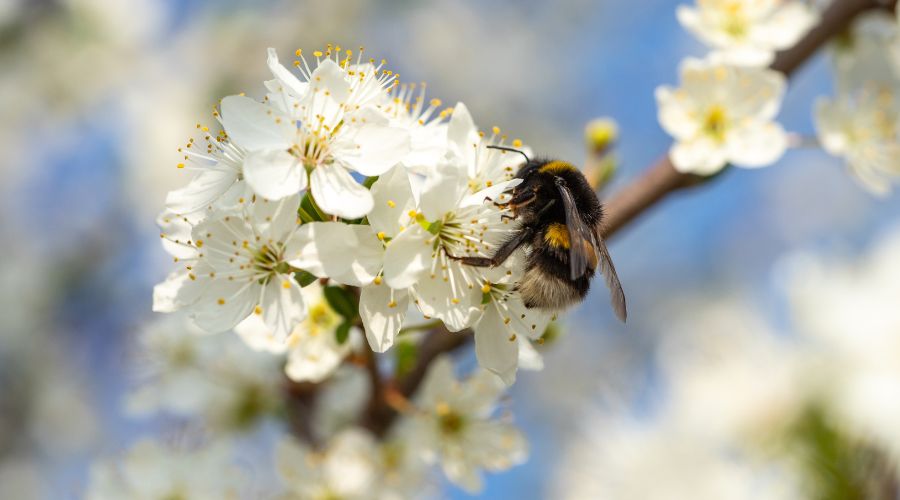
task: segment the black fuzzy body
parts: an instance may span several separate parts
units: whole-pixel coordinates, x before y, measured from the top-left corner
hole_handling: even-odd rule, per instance
[[[524,181],[513,189],[512,200],[520,199],[534,193],[534,199],[526,204],[512,206],[521,230],[529,232],[530,238],[524,244],[528,248],[525,273],[517,288],[527,308],[558,310],[582,301],[588,292],[591,282],[596,270],[589,266],[581,276],[573,279],[570,273],[570,250],[547,236],[553,227],[566,226],[566,210],[557,185],[561,179],[571,193],[577,207],[576,215],[590,228],[599,227],[603,217],[602,205],[581,171],[566,163],[535,159],[527,162],[516,175]],[[556,168],[547,169],[548,165]]]

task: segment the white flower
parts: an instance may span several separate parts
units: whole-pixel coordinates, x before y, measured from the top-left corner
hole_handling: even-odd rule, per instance
[[[898,36],[898,19],[887,12],[878,10],[864,12],[855,18],[848,32],[831,45],[837,91],[839,95],[855,92],[861,90],[874,93],[887,91],[896,92],[900,83],[900,36]]]
[[[512,385],[515,380],[521,354],[525,354],[526,365],[540,370],[540,356],[531,345],[530,341],[540,338],[553,316],[538,309],[527,309],[514,287],[523,270],[521,255],[515,255],[509,258],[509,267],[495,268],[486,276],[487,280],[482,288],[483,313],[474,325],[475,345],[476,355],[480,366],[496,374],[508,385]]]
[[[337,498],[352,499],[377,498],[373,489],[377,484],[377,447],[374,438],[366,432],[359,429],[349,428],[331,438],[324,449],[317,452],[291,438],[286,438],[279,442],[276,452],[276,460],[279,473],[290,494],[290,498],[307,499]]]
[[[677,16],[681,24],[706,44],[710,46],[729,63],[752,66],[767,66],[774,60],[774,52],[793,46],[817,22],[818,14],[807,2],[792,0],[697,0],[697,7],[678,6]]]
[[[411,416],[411,442],[421,447],[425,459],[431,462],[440,461],[443,471],[450,480],[473,493],[479,491],[482,485],[480,470],[500,471],[523,462],[527,456],[527,443],[519,431],[512,425],[491,417],[505,387],[493,374],[481,372],[462,382],[457,381],[450,358],[444,356],[435,360],[430,369],[417,396],[415,403],[419,411]]]
[[[444,119],[453,111],[448,108],[437,112],[442,102],[436,98],[425,101],[425,83],[421,83],[417,94],[417,84],[404,84],[393,87],[385,103],[377,107],[389,118],[391,126],[409,130],[410,146],[408,155],[402,160],[402,164],[415,172],[426,175],[442,160],[447,150],[447,124]]]
[[[178,451],[165,448],[153,441],[145,440],[135,445],[124,458],[117,460],[107,460],[96,463],[90,469],[90,484],[85,496],[89,500],[117,500],[126,498],[137,500],[179,499],[192,500],[220,500],[224,498],[236,498],[243,483],[242,477],[231,463],[230,451],[223,443],[192,451]]]
[[[127,400],[128,410],[136,415],[149,415],[160,411],[187,417],[198,417],[219,431],[234,431],[248,428],[274,409],[279,402],[278,386],[271,383],[280,376],[282,357],[250,351],[238,338],[230,334],[207,335],[192,326],[185,318],[175,315],[158,321],[142,333],[140,340],[142,349],[137,362],[140,385]]]
[[[228,138],[247,152],[244,164],[244,176],[255,192],[269,199],[278,199],[298,193],[306,188],[308,174],[313,198],[326,213],[352,219],[366,215],[372,208],[371,194],[349,173],[353,171],[365,176],[378,176],[402,160],[409,152],[409,131],[390,126],[388,118],[374,108],[383,96],[384,88],[394,82],[395,76],[378,66],[367,64],[350,65],[349,58],[341,60],[337,51],[320,59],[321,53],[316,52],[317,66],[311,71],[305,59],[299,67],[307,82],[302,82],[279,63],[273,50],[269,51],[269,62],[278,83],[269,85],[273,92],[263,104],[244,96],[230,96],[223,99],[221,107],[222,119]]]
[[[549,497],[567,500],[596,499],[626,499],[657,500],[676,499],[713,500],[794,499],[807,497],[800,488],[801,480],[788,465],[768,457],[764,461],[723,446],[719,447],[699,439],[665,419],[646,423],[630,418],[588,414],[563,454],[557,467],[555,480],[551,484]]]
[[[801,336],[810,343],[811,356],[816,362],[809,375],[820,390],[830,419],[851,435],[887,449],[892,457],[900,457],[900,430],[897,425],[900,414],[900,400],[897,390],[900,385],[900,316],[897,300],[900,295],[900,263],[897,258],[900,247],[900,231],[896,229],[865,255],[848,262],[805,255],[794,256],[790,262],[788,288],[793,319]]]
[[[401,223],[409,220],[408,211],[415,209],[415,200],[406,171],[401,167],[395,167],[376,181],[370,190],[376,205],[368,216],[369,226],[329,222],[304,224],[298,234],[300,248],[298,257],[290,263],[322,278],[330,278],[342,284],[361,287],[359,310],[370,346],[375,352],[383,352],[391,346],[405,319],[409,304],[409,292],[405,289],[396,290],[384,284],[381,274],[384,263],[385,243],[401,231]]]
[[[502,191],[503,182],[512,180],[525,161],[523,156],[513,152],[489,148],[489,146],[504,146],[505,135],[501,137],[499,127],[492,127],[492,135],[488,138],[478,130],[466,106],[460,101],[453,109],[447,132],[447,141],[448,153],[454,157],[454,161],[460,163],[468,179],[467,187],[470,194],[485,190],[482,194],[493,198]],[[513,140],[512,148],[522,150],[526,155],[531,152],[523,146],[520,140]]]
[[[287,262],[298,252],[294,236],[298,223],[297,216],[298,196],[290,196],[274,203],[258,197],[239,211],[217,213],[193,226],[188,237],[187,230],[192,224],[189,220],[167,212],[160,220],[164,245],[185,268],[174,273],[154,289],[154,310],[165,313],[185,308],[201,328],[214,333],[231,329],[250,314],[260,315],[278,338],[286,338],[297,324],[306,317],[306,308],[299,285],[292,277],[293,270]]]
[[[252,315],[235,327],[235,331],[251,348],[279,354],[286,353],[287,357],[285,372],[292,380],[299,382],[320,382],[331,374],[351,351],[359,345],[360,331],[355,327],[350,327],[347,339],[342,343],[337,340],[336,330],[346,320],[331,308],[323,293],[323,286],[316,281],[301,289],[308,312],[306,318],[297,325],[286,339],[278,338],[258,315]]]
[[[216,383],[202,368],[212,362],[217,356],[218,339],[202,336],[203,332],[180,315],[176,314],[160,318],[149,325],[138,337],[139,352],[140,356],[136,361],[136,371],[143,384],[128,397],[126,404],[129,412],[138,415],[145,415],[161,411],[182,415],[191,415],[203,409],[208,401],[210,393],[216,390]]]
[[[665,86],[657,88],[656,97],[658,103],[660,124],[676,141],[670,151],[670,158],[677,171],[709,176],[719,171],[729,162],[742,167],[759,167],[768,165],[780,158],[787,146],[786,134],[780,125],[773,121],[779,109],[785,87],[785,79],[781,74],[767,69],[734,67],[710,60],[687,59],[681,65],[682,87],[675,89]]]
[[[816,103],[815,122],[821,145],[828,153],[844,158],[855,177],[872,192],[879,195],[887,195],[891,190],[891,181],[900,176],[900,139],[898,135],[898,103],[892,94],[885,92],[875,94],[861,90],[854,95],[842,95],[835,99],[820,98]]]
[[[209,208],[228,209],[244,203],[251,199],[252,192],[243,179],[244,150],[231,142],[223,132],[213,136],[208,127],[198,124],[197,128],[203,132],[202,140],[197,141],[193,138],[177,151],[183,155],[183,161],[176,166],[180,169],[197,173],[185,187],[169,192],[166,199],[166,207],[172,212],[182,214],[192,214]],[[214,111],[214,116],[220,120],[220,112]]]
[[[473,256],[490,257],[515,227],[502,217],[507,213],[485,198],[496,197],[512,184],[508,182],[469,195],[465,171],[457,164],[444,164],[425,183],[417,209],[409,211],[399,234],[387,243],[384,258],[384,281],[390,287],[397,290],[410,289],[416,305],[425,316],[438,318],[453,332],[470,326],[480,311],[485,269],[464,265],[451,257]]]

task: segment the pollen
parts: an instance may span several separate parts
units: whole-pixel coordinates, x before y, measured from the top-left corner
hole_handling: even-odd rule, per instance
[[[323,53],[322,52],[317,50],[318,51],[314,51],[313,54],[316,58],[318,58],[322,57]]]
[[[202,240],[197,240],[196,242],[196,246],[197,248],[201,248],[204,244],[204,241]]]
[[[383,281],[382,277],[380,276],[376,276],[373,281],[374,284],[376,285],[380,285]]]
[[[491,287],[490,283],[485,283],[482,287],[481,289],[483,293],[488,293],[491,291]]]
[[[377,238],[383,242],[386,236],[384,232],[382,231],[377,233]]]
[[[302,49],[298,48],[297,50],[296,48],[295,55],[297,57],[301,57],[302,55]]]
[[[392,200],[388,200],[387,203],[388,207],[392,208],[396,207],[396,203]]]
[[[511,343],[512,342],[516,341],[517,337],[516,334],[512,334],[508,339]]]
[[[220,305],[224,305],[226,301],[225,300],[224,298],[219,298],[217,301],[218,304]]]
[[[185,168],[185,164],[183,163],[178,163],[177,166],[177,168],[181,169]]]
[[[459,304],[460,302],[461,301],[457,298],[454,298],[450,301],[454,304]]]
[[[436,107],[441,106],[442,102],[441,100],[437,98],[434,98],[430,100],[430,105]]]
[[[282,285],[283,288],[286,289],[290,289],[291,287],[291,285],[289,281],[284,281]]]
[[[417,212],[415,210],[411,210],[408,212],[408,216],[412,218],[414,218],[417,216]]]
[[[388,303],[388,307],[390,308],[394,308],[398,305],[396,301],[392,300]]]
[[[257,315],[261,315],[262,313],[262,309],[261,307],[257,305],[254,309],[254,313]]]
[[[501,130],[500,129],[498,126],[493,126],[492,129],[492,133],[495,135],[499,135]]]
[[[568,229],[566,225],[559,223],[552,223],[547,229],[544,234],[544,241],[554,247],[567,249],[570,248],[570,237]]]

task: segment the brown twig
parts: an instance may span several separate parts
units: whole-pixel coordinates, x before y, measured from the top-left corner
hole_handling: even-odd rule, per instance
[[[705,179],[694,175],[682,174],[676,171],[666,156],[614,196],[606,204],[605,237],[611,237],[641,214],[671,193],[703,183]],[[887,2],[875,0],[835,0],[822,15],[820,23],[793,47],[778,54],[771,68],[789,76],[806,61],[831,38],[845,30],[857,15],[867,10],[894,6],[896,0]],[[469,343],[473,337],[469,332],[449,333],[442,328],[429,333],[420,344],[417,362],[413,369],[404,377],[394,382],[396,388],[403,397],[410,397],[417,389],[424,378],[432,361],[441,354],[455,350]],[[368,427],[380,433],[386,430],[397,414],[389,406],[381,405],[371,410],[364,420]]]
[[[699,178],[695,176],[677,172],[666,155],[636,180],[614,196],[605,205],[606,209],[605,236],[609,237],[670,193],[698,184]],[[812,30],[793,47],[778,54],[770,68],[789,76],[796,70],[832,37],[845,30],[857,15],[868,10],[888,5],[876,0],[835,0],[822,15],[819,25]],[[897,1],[893,1],[888,4],[893,5]]]

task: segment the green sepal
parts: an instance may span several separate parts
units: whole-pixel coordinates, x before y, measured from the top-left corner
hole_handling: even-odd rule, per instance
[[[305,287],[317,280],[317,277],[308,272],[304,270],[299,270],[294,273],[294,278],[301,287]]]

